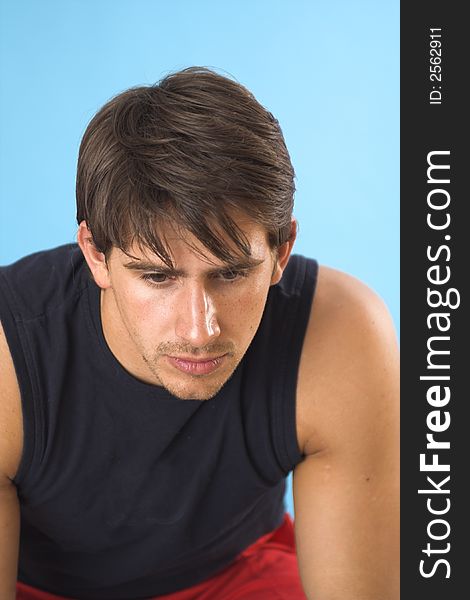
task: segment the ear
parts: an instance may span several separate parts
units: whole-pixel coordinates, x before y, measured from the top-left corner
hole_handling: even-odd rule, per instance
[[[98,251],[94,243],[92,235],[85,220],[79,224],[79,228],[77,234],[77,242],[81,249],[90,270],[96,283],[100,288],[105,289],[111,287],[111,283],[110,276],[104,253]]]
[[[292,217],[291,226],[291,231],[289,240],[277,248],[277,257],[271,280],[271,285],[275,285],[281,280],[283,272],[288,263],[297,234],[297,222],[294,217]]]

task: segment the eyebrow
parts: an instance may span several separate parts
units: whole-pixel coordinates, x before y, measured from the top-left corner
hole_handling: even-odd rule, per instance
[[[175,269],[163,264],[152,263],[151,261],[132,260],[123,264],[123,266],[127,269],[135,271],[141,271],[165,273],[175,276],[185,276],[186,272],[182,269]],[[236,260],[232,262],[212,268],[206,272],[210,274],[228,270],[236,271],[241,270],[251,270],[263,263],[265,259],[261,259],[247,258],[249,259]]]

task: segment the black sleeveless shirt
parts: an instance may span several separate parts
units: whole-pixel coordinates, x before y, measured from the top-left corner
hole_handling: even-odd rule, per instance
[[[281,524],[284,511],[285,476],[303,459],[296,436],[295,402],[298,365],[317,278],[317,261],[293,255],[280,283],[271,287],[259,329],[234,374],[214,398],[206,401],[178,399],[162,388],[141,382],[126,371],[112,354],[104,339],[100,315],[100,291],[89,275],[81,250],[73,244],[32,255],[0,270],[0,316],[11,352],[21,391],[24,428],[24,450],[15,480],[21,505],[21,530],[18,580],[55,594],[86,600],[132,600],[170,593],[195,585],[230,564],[239,553],[258,538]]]

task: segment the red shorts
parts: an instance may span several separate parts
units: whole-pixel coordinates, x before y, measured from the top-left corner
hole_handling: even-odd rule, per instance
[[[296,556],[293,520],[287,512],[283,522],[279,528],[263,536],[241,553],[233,563],[214,576],[190,588],[177,592],[156,597],[160,600],[307,600],[301,584]],[[18,583],[16,600],[69,600],[71,599],[38,590],[22,583]]]

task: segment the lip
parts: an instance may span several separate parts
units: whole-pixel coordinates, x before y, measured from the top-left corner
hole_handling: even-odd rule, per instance
[[[206,375],[212,373],[220,367],[227,355],[225,354],[217,357],[205,358],[194,358],[166,356],[169,363],[181,372],[193,375]]]

